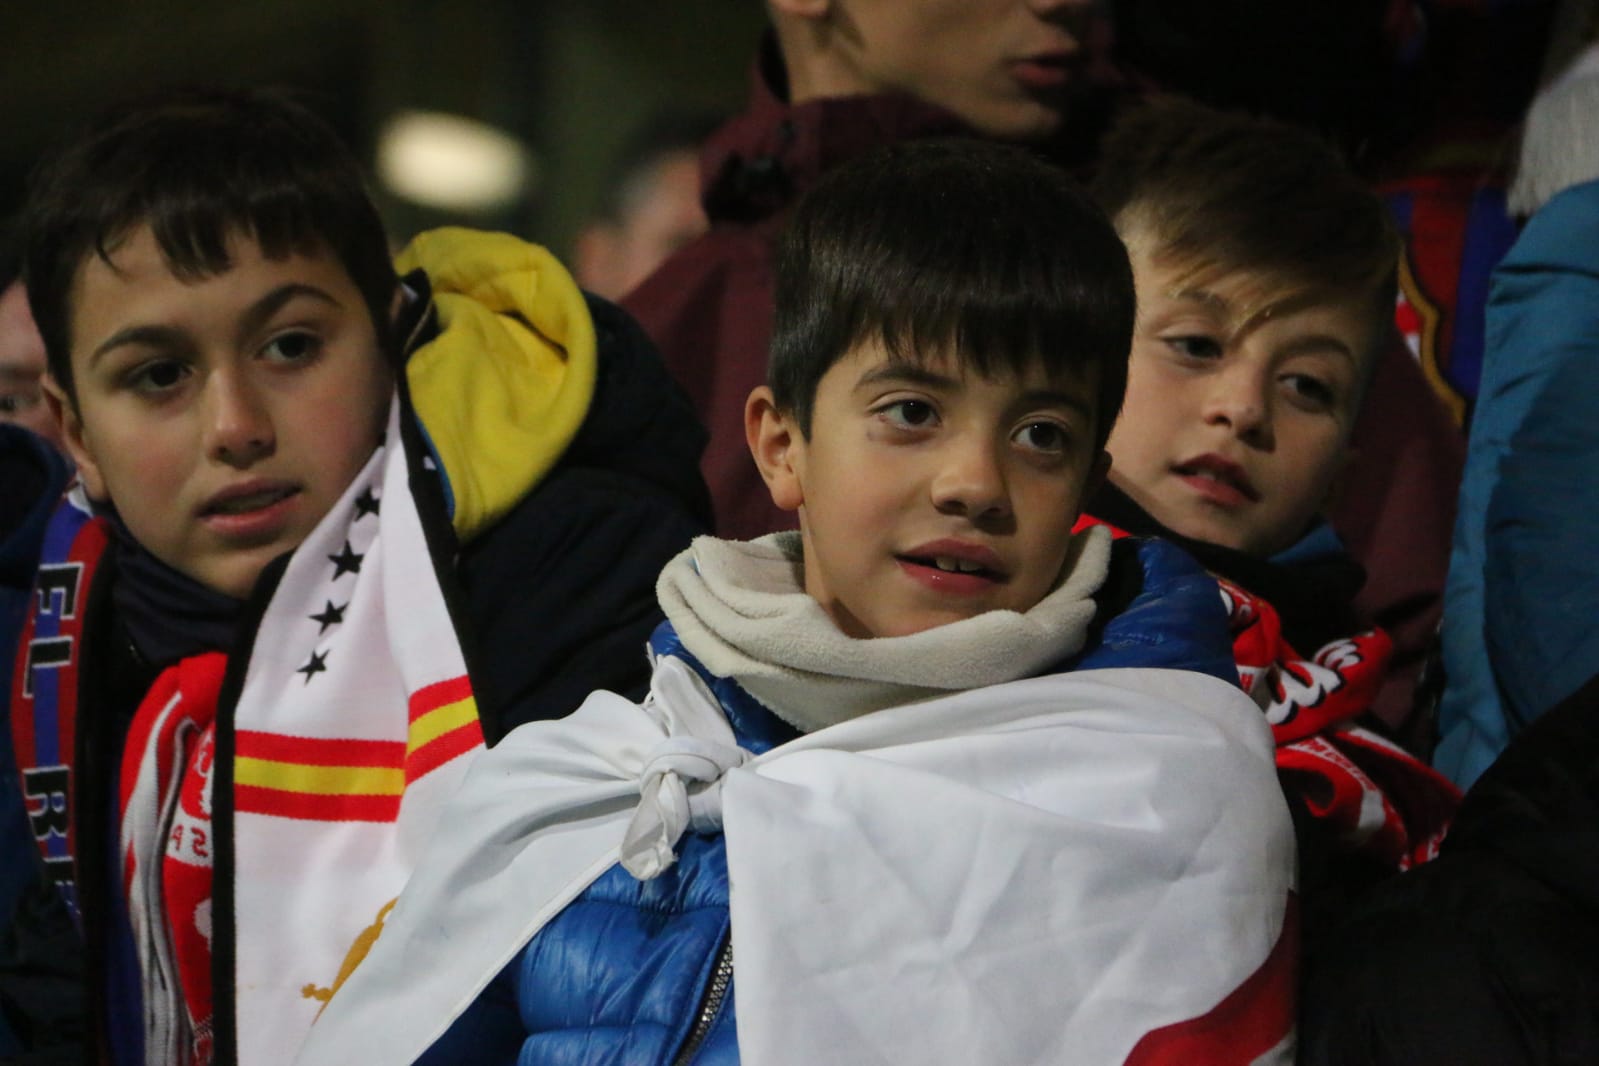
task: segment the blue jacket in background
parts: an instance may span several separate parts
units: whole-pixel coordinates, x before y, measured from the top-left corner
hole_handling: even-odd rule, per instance
[[[1599,601],[1599,562],[1589,517],[1595,513],[1595,388],[1599,349],[1599,182],[1588,182],[1554,196],[1532,219],[1494,274],[1487,312],[1486,359],[1460,496],[1441,632],[1446,684],[1440,709],[1440,740],[1434,764],[1463,788],[1470,785],[1530,720],[1577,689],[1599,667],[1591,618]],[[1488,600],[1489,573],[1515,581],[1501,585],[1501,601],[1518,605],[1510,615]]]
[[[448,1063],[515,1064],[519,1066],[578,1066],[686,1063],[721,1066],[738,1062],[725,838],[719,833],[688,833],[681,839],[677,862],[654,880],[638,881],[618,865],[607,871],[534,937],[419,1062],[432,1066]],[[1100,616],[1083,651],[1047,673],[1105,668],[1188,668],[1237,684],[1227,619],[1215,582],[1183,551],[1163,542],[1126,539],[1114,545],[1110,575],[1098,598]],[[694,667],[716,695],[740,745],[757,755],[800,735],[730,679],[711,676],[682,646],[669,622],[661,624],[650,641],[655,654],[676,656]]]

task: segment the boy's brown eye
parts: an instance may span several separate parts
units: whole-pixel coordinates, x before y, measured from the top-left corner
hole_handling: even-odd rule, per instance
[[[163,391],[175,386],[183,379],[185,368],[181,363],[169,360],[162,360],[145,364],[136,371],[132,380],[134,387],[146,391]]]
[[[1198,360],[1209,360],[1217,358],[1222,354],[1221,344],[1213,338],[1201,335],[1187,335],[1166,338],[1166,343],[1181,355]]]
[[[931,405],[922,401],[906,400],[889,404],[879,411],[891,421],[907,427],[924,427],[934,420],[935,413]]]
[[[1020,443],[1035,450],[1045,452],[1059,452],[1065,450],[1067,443],[1067,435],[1064,429],[1056,423],[1045,421],[1028,423],[1018,431],[1014,438]]]
[[[286,362],[298,361],[315,354],[318,346],[318,338],[311,333],[303,332],[290,332],[275,337],[264,348],[263,353],[269,357]]]
[[[1336,393],[1331,385],[1315,377],[1305,374],[1289,374],[1283,378],[1284,383],[1301,405],[1318,411],[1331,409],[1336,401]]]

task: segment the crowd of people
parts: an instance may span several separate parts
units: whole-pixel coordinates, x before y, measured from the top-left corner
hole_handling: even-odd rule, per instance
[[[572,265],[518,236],[451,227],[413,235],[396,256],[355,156],[313,111],[282,90],[184,87],[118,103],[69,137],[37,168],[0,263],[0,639],[10,683],[0,744],[0,1061],[35,1064],[932,1062],[1197,1064],[1588,1063],[1598,1060],[1599,627],[1588,470],[1599,442],[1583,404],[1599,343],[1599,16],[1585,3],[1307,5],[1329,34],[1306,93],[1279,107],[1235,67],[1205,90],[1184,16],[1136,0],[769,0],[748,109],[722,122],[671,114],[639,130]],[[1559,62],[1527,84],[1515,184],[1488,166],[1447,172],[1421,150],[1460,131],[1376,122],[1372,96],[1322,94],[1330,70],[1423,70],[1418,53],[1525,27]]]

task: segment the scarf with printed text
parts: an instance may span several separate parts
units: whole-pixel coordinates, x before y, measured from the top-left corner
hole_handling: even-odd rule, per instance
[[[1392,742],[1355,722],[1368,708],[1385,675],[1392,648],[1391,639],[1379,628],[1362,628],[1336,636],[1301,627],[1315,646],[1304,655],[1285,634],[1285,620],[1270,600],[1217,573],[1218,584],[1228,614],[1240,684],[1262,709],[1274,733],[1279,777],[1315,820],[1329,829],[1341,848],[1361,853],[1390,868],[1403,869],[1436,856],[1461,793],[1442,776]],[[1116,538],[1133,535],[1110,521],[1084,515],[1077,526],[1108,525]],[[1337,605],[1328,603],[1323,613],[1338,615]]]

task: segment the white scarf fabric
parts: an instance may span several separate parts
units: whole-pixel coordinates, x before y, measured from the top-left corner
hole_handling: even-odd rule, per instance
[[[1271,735],[1256,706],[1234,686],[1194,672],[1137,669],[1088,671],[991,685],[847,718],[756,757],[740,749],[715,698],[684,661],[661,657],[645,704],[598,692],[568,719],[523,726],[478,760],[445,815],[451,831],[438,834],[369,956],[329,1005],[296,1060],[305,1066],[411,1062],[434,1042],[534,935],[613,863],[646,878],[667,867],[681,832],[721,826],[726,834],[740,1054],[745,1063],[961,1061],[1287,1063],[1292,1055],[1291,897],[1294,856],[1292,829],[1274,773]]]
[[[1109,573],[1110,531],[1096,526],[1073,538],[1059,585],[1029,612],[992,611],[907,636],[861,640],[844,635],[802,586],[800,534],[780,533],[745,543],[700,536],[664,569],[656,589],[663,609],[685,647],[714,675],[735,678],[745,690],[796,728],[810,732],[868,712],[1033,675],[1081,649],[1097,608],[1092,598]]]
[[[238,1061],[243,1066],[288,1063],[327,1001],[375,938],[384,914],[415,868],[444,807],[484,743],[466,671],[409,488],[410,466],[399,436],[399,404],[391,406],[386,441],[345,494],[293,555],[257,630],[234,718],[233,814],[236,951],[234,976]]]

